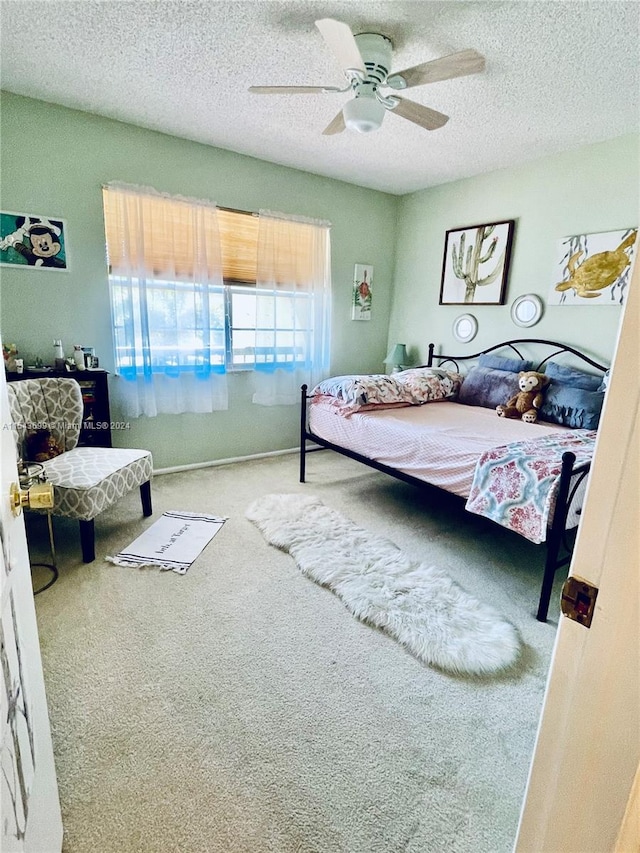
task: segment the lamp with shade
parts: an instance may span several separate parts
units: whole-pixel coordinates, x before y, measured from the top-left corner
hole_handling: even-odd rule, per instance
[[[409,360],[405,344],[395,344],[389,352],[384,361],[386,365],[391,366],[391,372],[393,373],[401,371],[409,365]]]

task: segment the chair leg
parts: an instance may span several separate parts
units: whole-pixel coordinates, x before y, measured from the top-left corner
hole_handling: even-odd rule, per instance
[[[147,517],[152,515],[151,483],[151,481],[147,481],[140,486],[140,492],[143,511],[143,515]]]
[[[83,560],[86,564],[95,561],[95,542],[94,519],[89,520],[80,520],[79,522],[81,545]]]

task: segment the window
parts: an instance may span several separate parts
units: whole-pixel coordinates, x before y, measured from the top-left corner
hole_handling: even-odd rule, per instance
[[[326,368],[328,360],[328,333],[319,328],[327,324],[329,288],[329,247],[328,224],[295,219],[264,211],[258,215],[217,208],[210,203],[164,195],[124,185],[110,184],[103,191],[116,369],[125,380],[158,375],[177,378],[192,375],[200,378],[235,370],[252,370],[257,372],[306,370],[310,376]]]
[[[143,330],[146,324],[149,344],[147,358],[152,370],[165,370],[195,369],[208,363],[212,369],[225,370],[225,305],[223,287],[210,288],[208,293],[195,293],[191,286],[182,282],[153,279],[146,282],[143,300],[139,279],[110,274],[110,282],[116,369],[124,376],[144,367],[145,360],[143,342]],[[146,323],[142,322],[141,309],[146,302],[147,316]],[[203,320],[205,299],[208,303],[206,328]]]
[[[305,365],[310,357],[307,348],[311,328],[310,294],[298,294],[284,290],[272,291],[257,289],[253,291],[240,287],[227,287],[229,348],[227,363],[232,368],[247,368],[258,369],[275,366]]]

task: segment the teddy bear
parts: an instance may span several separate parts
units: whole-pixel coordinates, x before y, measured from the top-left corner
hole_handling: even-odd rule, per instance
[[[43,462],[53,458],[63,453],[64,449],[54,436],[47,429],[38,429],[34,430],[29,430],[25,439],[25,450],[28,461]]]
[[[504,405],[498,405],[495,410],[500,417],[513,418],[520,418],[527,423],[536,423],[538,416],[538,411],[542,405],[544,393],[550,381],[544,374],[533,371],[521,371],[518,376],[519,393],[514,396]]]

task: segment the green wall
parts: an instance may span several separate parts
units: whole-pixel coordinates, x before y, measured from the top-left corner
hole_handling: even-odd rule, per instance
[[[249,210],[267,208],[331,221],[333,297],[332,338],[332,373],[382,371],[392,294],[397,197],[257,160],[252,158],[4,92],[1,98],[1,209],[65,219],[68,240],[69,272],[1,268],[1,325],[3,340],[17,343],[28,364],[39,354],[47,364],[53,360],[53,338],[62,338],[67,353],[75,343],[95,347],[103,366],[113,371],[113,360],[101,190],[102,183],[115,180],[151,186],[161,191],[209,199],[220,205]],[[297,445],[297,407],[257,407],[251,403],[252,389],[247,374],[230,375],[230,410],[206,415],[163,416],[133,420],[130,429],[114,436],[116,444],[151,448],[157,468],[253,454]],[[374,265],[374,296],[372,318],[368,323],[350,320],[351,288],[355,262]]]
[[[441,352],[457,354],[472,353],[500,341],[520,337],[541,337],[573,344],[608,362],[613,354],[622,307],[589,303],[582,306],[547,306],[548,291],[554,279],[557,245],[564,236],[623,229],[639,225],[640,185],[639,134],[632,134],[506,169],[411,194],[401,199],[396,250],[395,288],[389,339],[406,343],[415,363],[426,360],[428,342],[438,343]],[[461,305],[439,306],[439,299],[445,234],[447,230],[508,219],[515,219],[514,241],[504,306]],[[546,305],[542,319],[536,326],[523,329],[511,323],[510,306],[514,299],[526,293],[537,293]],[[461,346],[452,336],[452,323],[462,313],[472,313],[478,321],[478,334],[472,342]]]
[[[53,338],[61,337],[68,351],[74,343],[94,346],[104,367],[113,370],[109,304],[100,185],[112,179],[152,186],[159,190],[213,200],[220,205],[251,210],[263,207],[332,221],[332,373],[379,372],[389,344],[405,341],[415,362],[424,361],[430,340],[449,352],[471,352],[511,337],[543,337],[563,340],[608,361],[614,350],[621,308],[608,306],[546,307],[559,238],[574,234],[623,229],[638,224],[640,204],[639,136],[635,134],[402,197],[392,196],[4,92],[1,97],[1,209],[49,216],[66,220],[70,268],[68,273],[1,268],[0,311],[3,340],[17,343],[28,362],[38,355],[50,362]],[[151,448],[157,469],[289,448],[297,444],[297,407],[256,407],[252,403],[249,374],[230,375],[230,410],[206,415],[163,416],[133,420],[130,430],[115,434],[116,444]],[[438,304],[445,231],[449,229],[505,219],[516,219],[510,274],[504,306],[442,306]],[[373,319],[366,323],[350,321],[351,282],[354,262],[375,265]],[[537,292],[546,304],[542,322],[529,330],[512,324],[508,307],[518,295]],[[456,343],[450,330],[456,316],[471,311],[480,323],[477,337],[468,346]]]

